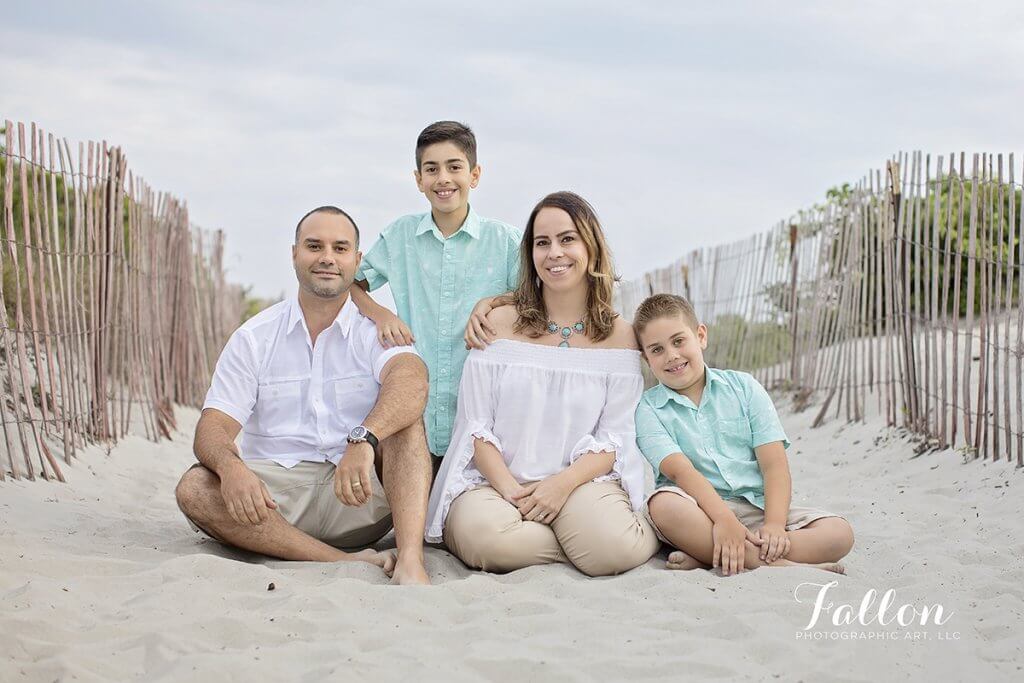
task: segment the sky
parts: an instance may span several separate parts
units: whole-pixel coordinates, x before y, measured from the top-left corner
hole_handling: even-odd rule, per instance
[[[31,122],[71,141],[104,139],[125,149],[131,169],[153,187],[186,199],[194,224],[226,233],[228,278],[272,299],[296,290],[289,252],[297,219],[315,205],[337,204],[353,215],[362,230],[364,251],[397,216],[429,210],[413,179],[415,137],[425,125],[442,118],[463,121],[476,131],[482,178],[470,201],[477,213],[522,227],[534,204],[550,191],[576,190],[597,208],[620,274],[630,280],[696,249],[748,237],[821,200],[830,186],[858,180],[898,151],[1017,153],[1018,169],[1024,147],[1024,4],[1018,1],[960,2],[598,2],[434,3],[412,2],[45,2],[8,2],[0,28],[0,118]]]

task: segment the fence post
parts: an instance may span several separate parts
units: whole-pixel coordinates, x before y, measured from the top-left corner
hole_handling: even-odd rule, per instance
[[[792,223],[789,227],[790,259],[789,257],[791,274],[790,287],[791,347],[790,386],[796,388],[799,384],[798,369],[798,358],[799,350],[797,342],[799,313],[798,308],[799,301],[798,292],[798,278],[799,260],[796,249],[798,234],[798,225]]]

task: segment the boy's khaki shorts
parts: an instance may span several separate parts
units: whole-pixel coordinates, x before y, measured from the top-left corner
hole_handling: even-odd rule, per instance
[[[382,487],[375,470],[371,467],[372,496],[362,507],[346,507],[335,495],[333,482],[336,466],[329,462],[302,462],[289,469],[272,461],[246,460],[245,464],[263,481],[285,520],[307,534],[328,544],[345,550],[361,548],[371,545],[388,533],[392,527],[391,512]],[[192,529],[197,532],[205,532],[186,516]]]
[[[723,499],[725,503],[743,525],[753,531],[764,524],[764,511],[744,499]],[[791,505],[785,529],[791,531],[802,528],[819,519],[831,517],[840,517],[839,515],[819,509]],[[652,492],[647,498],[644,505],[644,514],[654,528],[659,539],[666,544],[672,545],[670,541],[664,536],[650,515],[648,504],[655,495],[665,492],[677,494],[697,506],[697,501],[678,486],[663,486]]]

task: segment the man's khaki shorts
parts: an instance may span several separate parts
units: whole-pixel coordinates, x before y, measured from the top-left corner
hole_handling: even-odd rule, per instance
[[[724,499],[725,503],[743,525],[753,531],[764,524],[764,511],[744,499],[731,499]],[[833,513],[818,509],[791,505],[785,529],[789,531],[800,529],[819,519],[840,516]],[[676,494],[697,505],[697,501],[678,486],[662,486],[651,493],[647,498],[644,505],[644,513],[662,542],[672,545],[670,541],[664,536],[650,515],[648,504],[655,495],[665,492]]]
[[[392,527],[391,512],[381,484],[375,470],[371,468],[372,496],[362,507],[347,507],[335,496],[333,480],[336,466],[329,462],[302,462],[289,469],[272,461],[246,460],[245,464],[263,481],[285,520],[307,534],[328,544],[346,550],[370,546],[388,533]],[[191,527],[198,532],[205,532],[186,516]]]

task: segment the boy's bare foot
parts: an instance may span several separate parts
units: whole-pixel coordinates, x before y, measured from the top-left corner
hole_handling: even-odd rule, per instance
[[[778,559],[774,563],[761,565],[765,567],[782,567],[786,566],[793,567],[808,567],[845,575],[845,569],[844,565],[838,562],[812,563],[797,563],[782,559]]]
[[[709,569],[710,567],[682,551],[676,550],[669,554],[664,568],[671,570],[682,570]],[[845,575],[845,566],[839,562],[813,563],[796,563],[782,558],[772,563],[760,565],[766,567],[808,567]],[[758,567],[748,568],[743,571],[750,571]]]
[[[407,558],[399,557],[393,571],[391,584],[396,585],[430,585],[429,577],[423,564],[422,558]]]
[[[709,567],[679,549],[670,553],[667,559],[665,567],[671,570],[691,570]]]

